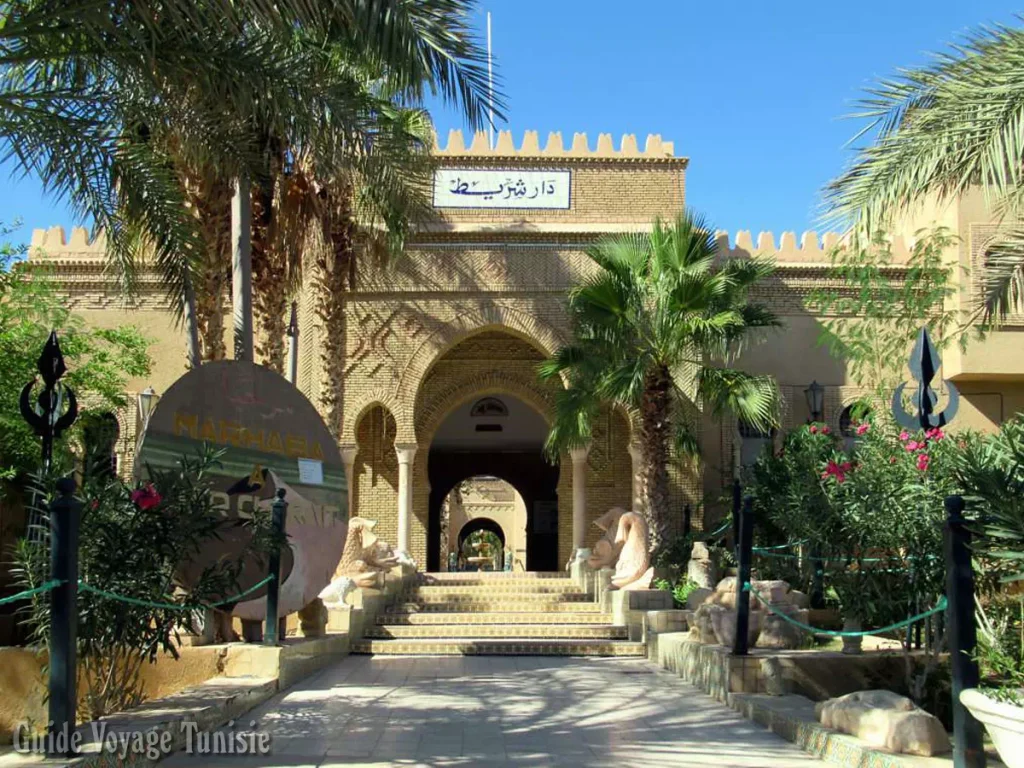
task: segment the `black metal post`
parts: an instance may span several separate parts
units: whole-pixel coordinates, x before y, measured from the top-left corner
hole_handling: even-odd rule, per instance
[[[979,686],[979,667],[973,656],[976,649],[976,641],[974,579],[969,545],[971,536],[963,517],[964,501],[958,494],[945,498],[946,523],[944,529],[944,544],[947,569],[947,616],[952,679],[953,747],[954,768],[985,768],[982,726],[959,700],[961,691]]]
[[[809,551],[810,561],[812,569],[812,576],[811,593],[809,597],[810,606],[815,609],[820,609],[825,607],[824,593],[824,567],[821,555],[821,550],[815,546],[810,546]]]
[[[57,482],[59,496],[50,504],[50,563],[51,579],[62,582],[51,592],[51,622],[49,655],[48,712],[50,740],[54,755],[67,757],[72,754],[72,736],[76,726],[76,708],[77,702],[76,679],[77,655],[76,651],[78,574],[78,545],[81,504],[73,495],[76,488],[75,479],[68,477]]]
[[[738,552],[740,537],[740,524],[739,524],[741,508],[741,486],[738,479],[734,479],[732,487],[732,521],[733,543],[734,554],[738,557]]]
[[[748,651],[749,617],[749,609],[750,593],[743,587],[750,581],[752,560],[752,541],[754,522],[754,516],[752,506],[752,497],[748,496],[744,499],[740,518],[736,607],[736,630],[733,649],[733,655],[746,655]]]
[[[267,587],[266,619],[264,633],[264,645],[276,646],[279,641],[279,628],[278,613],[280,578],[280,548],[275,547],[270,554],[269,574],[272,578]],[[277,499],[273,502],[272,515],[272,525],[275,536],[279,537],[284,534],[288,504],[284,498],[286,493],[285,489],[281,488],[277,490]]]
[[[689,536],[691,532],[691,516],[692,518],[691,508],[689,504],[684,507],[683,524],[683,536]]]

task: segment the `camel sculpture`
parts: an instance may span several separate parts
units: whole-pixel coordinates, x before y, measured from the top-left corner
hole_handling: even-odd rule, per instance
[[[618,529],[618,522],[622,515],[626,514],[626,510],[619,507],[613,507],[593,523],[605,533],[597,543],[587,561],[589,567],[596,570],[613,567],[618,557],[621,547],[616,541]]]
[[[654,575],[654,570],[649,561],[649,531],[647,523],[643,516],[634,512],[626,512],[619,516],[615,542],[621,548],[615,567],[615,573],[611,579],[612,587],[624,590],[638,590],[649,589]]]
[[[381,586],[382,574],[399,565],[407,564],[415,567],[415,563],[404,553],[396,550],[389,544],[379,539],[373,531],[378,521],[357,517],[349,519],[348,538],[331,583],[318,595],[328,609],[344,609],[348,607],[345,598],[355,588],[373,588]]]

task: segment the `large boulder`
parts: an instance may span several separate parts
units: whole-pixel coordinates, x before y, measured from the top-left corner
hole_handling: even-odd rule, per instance
[[[694,614],[693,619],[690,625],[690,634],[693,639],[703,644],[713,645],[718,643],[713,627],[711,613],[714,606],[705,604],[699,607]]]
[[[808,633],[787,621],[781,616],[770,611],[765,611],[761,624],[761,630],[757,642],[757,647],[790,650],[801,648]],[[797,608],[792,605],[773,605],[773,609],[807,625],[808,612]]]
[[[823,726],[853,735],[873,746],[894,752],[924,756],[931,756],[948,752],[951,748],[948,735],[938,719],[915,705],[910,699],[886,690],[867,690],[853,693],[815,704],[816,717]]]
[[[696,583],[701,587],[710,589],[714,587],[718,574],[718,567],[712,559],[694,559],[691,557],[687,567],[687,578]]]
[[[718,644],[728,647],[733,647],[736,634],[737,611],[717,605],[703,606],[708,610],[713,631]],[[761,627],[761,612],[750,612],[748,627],[748,644],[750,648],[755,646]]]
[[[695,611],[706,602],[706,601],[713,593],[712,589],[708,588],[696,588],[691,591],[687,598],[686,607],[688,610]]]

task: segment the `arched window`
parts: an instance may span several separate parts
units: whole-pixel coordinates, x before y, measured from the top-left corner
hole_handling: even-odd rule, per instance
[[[91,414],[83,419],[83,472],[85,477],[101,480],[113,479],[117,474],[117,459],[116,448],[120,433],[119,424],[115,415],[109,412],[100,414]]]
[[[839,422],[840,434],[844,442],[844,446],[848,450],[852,449],[860,437],[857,433],[858,428],[870,415],[871,409],[861,403],[854,403],[845,407],[840,415]]]
[[[776,432],[774,428],[769,431],[761,430],[745,421],[740,419],[738,428],[741,440],[740,453],[740,464],[741,468],[752,466],[766,447],[772,444]]]

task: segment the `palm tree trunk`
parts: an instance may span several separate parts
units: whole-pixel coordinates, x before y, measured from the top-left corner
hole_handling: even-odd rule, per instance
[[[232,203],[232,291],[234,355],[235,360],[253,361],[252,272],[251,245],[252,222],[249,179],[247,174],[242,173],[237,180]]]
[[[345,362],[345,314],[347,291],[354,285],[355,254],[354,247],[355,223],[352,217],[351,199],[352,189],[346,186],[335,195],[330,194],[327,205],[328,215],[325,234],[326,247],[322,249],[317,259],[315,277],[317,315],[324,331],[321,347],[321,357],[327,381],[321,392],[321,406],[326,424],[336,438],[341,432],[341,411]]]
[[[286,282],[286,265],[274,242],[274,178],[268,182],[259,184],[253,195],[253,226],[252,245],[253,301],[258,341],[256,350],[262,364],[280,373],[284,373],[285,351],[284,337],[286,328],[285,315],[287,311],[288,297]]]
[[[669,525],[669,488],[668,467],[670,430],[670,408],[671,376],[667,367],[661,366],[647,374],[641,406],[642,477],[645,500],[645,513],[650,527],[652,552],[656,552],[666,543]]]
[[[186,344],[189,370],[194,370],[201,365],[202,359],[199,335],[196,301],[195,293],[190,275],[186,271],[184,279],[183,313],[186,336]]]

